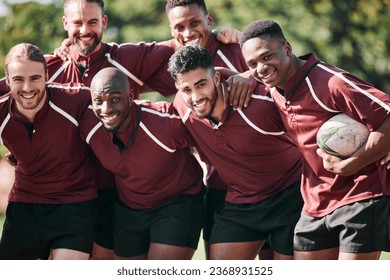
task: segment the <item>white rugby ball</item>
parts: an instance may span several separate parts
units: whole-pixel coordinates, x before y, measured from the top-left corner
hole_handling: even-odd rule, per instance
[[[324,150],[329,154],[343,158],[349,157],[351,155],[365,143],[367,139],[370,132],[367,127],[363,124],[344,114],[338,114],[328,120],[322,125],[317,133],[317,143],[319,147]]]

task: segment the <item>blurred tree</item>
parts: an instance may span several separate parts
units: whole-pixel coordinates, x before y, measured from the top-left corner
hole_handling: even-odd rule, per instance
[[[385,0],[280,0],[206,0],[208,8],[214,15],[215,19],[214,27],[234,27],[240,30],[253,21],[262,18],[272,18],[280,23],[288,39],[292,44],[297,55],[314,51],[324,61],[334,64],[351,72],[372,83],[380,89],[390,92],[390,83],[386,83],[390,78],[390,34],[387,29],[390,23],[390,2]],[[24,41],[33,43],[41,47],[44,52],[49,52],[58,46],[66,35],[63,29],[61,21],[63,0],[53,0],[53,4],[48,5],[33,3],[14,4],[10,5],[11,13],[4,17],[0,17],[0,67],[3,68],[5,55],[14,44]],[[145,1],[131,0],[106,0],[106,12],[109,18],[108,27],[103,36],[103,40],[116,43],[147,41],[159,41],[171,38],[169,27],[165,12],[165,0],[149,0]]]
[[[0,17],[0,62],[1,69],[3,69],[4,63],[4,57],[12,46],[18,43],[25,42],[33,43],[41,48],[45,53],[54,50],[54,48],[60,44],[64,37],[64,32],[61,21],[62,11],[62,3],[60,6],[58,2],[63,2],[57,0],[51,4],[45,5],[34,2],[20,3],[10,5],[6,2],[4,3],[10,7],[10,13],[4,17]]]

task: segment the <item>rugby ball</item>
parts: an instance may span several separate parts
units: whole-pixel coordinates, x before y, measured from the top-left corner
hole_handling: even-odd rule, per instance
[[[370,132],[365,125],[359,122],[344,114],[338,114],[328,120],[322,125],[317,133],[316,139],[319,148],[325,150],[329,154],[339,157],[344,158],[348,157],[361,147],[366,141]]]

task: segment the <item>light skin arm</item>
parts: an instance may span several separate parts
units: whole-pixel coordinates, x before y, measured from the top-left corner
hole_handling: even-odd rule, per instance
[[[386,158],[390,158],[388,154],[390,151],[390,117],[388,117],[382,125],[377,130],[370,133],[366,143],[361,148],[348,158],[344,159],[339,158],[328,154],[324,151],[320,149],[317,150],[317,154],[323,159],[324,168],[329,171],[344,176],[349,176],[354,174],[367,165],[379,160],[384,164],[387,163]]]
[[[71,43],[69,39],[64,39],[60,47],[55,49],[53,54],[59,57],[64,61],[71,59],[70,51],[69,46],[70,48]]]
[[[217,40],[224,43],[225,44],[231,44],[236,43],[240,40],[241,33],[240,31],[232,28],[223,28],[219,29],[213,30],[213,32],[216,36]],[[60,47],[59,47],[54,50],[54,55],[58,56],[59,57],[63,60],[65,61],[71,58],[70,53],[69,47],[71,44],[70,40],[68,38],[63,40]]]

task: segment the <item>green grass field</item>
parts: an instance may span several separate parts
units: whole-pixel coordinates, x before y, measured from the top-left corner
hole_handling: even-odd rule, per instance
[[[205,258],[203,242],[203,241],[202,237],[199,242],[198,248],[194,255],[193,259],[196,260],[204,260]],[[381,260],[390,260],[390,253],[384,252],[383,252],[381,256]],[[0,232],[2,232],[2,229],[5,217],[4,215],[0,215]]]

